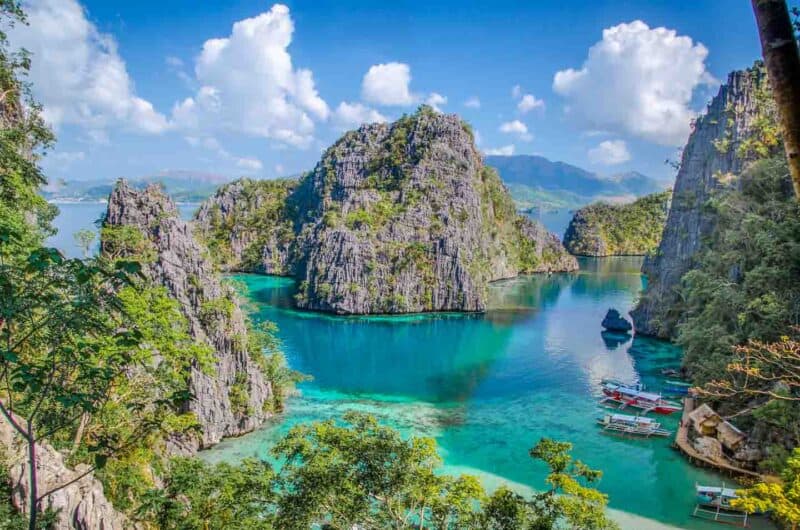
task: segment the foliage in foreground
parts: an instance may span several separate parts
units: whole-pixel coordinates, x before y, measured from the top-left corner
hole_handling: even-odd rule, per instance
[[[343,423],[327,421],[294,427],[273,449],[273,456],[283,463],[277,475],[265,461],[245,460],[241,465],[220,464],[212,466],[195,459],[177,459],[172,461],[162,488],[154,488],[144,495],[138,514],[140,520],[167,530],[191,530],[207,528],[222,528],[247,530],[264,528],[303,529],[318,527],[331,529],[368,528],[419,528],[436,529],[475,528],[501,530],[570,528],[575,529],[612,529],[617,527],[605,517],[606,496],[590,487],[602,475],[570,457],[571,444],[543,439],[530,451],[530,455],[548,466],[547,490],[526,499],[504,487],[487,496],[476,477],[465,475],[454,477],[441,474],[441,462],[434,439],[426,438],[403,438],[396,430],[382,425],[372,416],[351,412],[345,415]]]
[[[796,448],[791,457],[787,459],[785,467],[781,475],[783,483],[761,483],[739,492],[740,498],[734,501],[734,505],[748,512],[770,512],[773,517],[785,525],[795,530],[800,522],[800,448]]]

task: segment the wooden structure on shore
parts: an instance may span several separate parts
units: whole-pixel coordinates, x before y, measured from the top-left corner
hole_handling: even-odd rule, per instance
[[[695,398],[691,396],[684,397],[684,407],[680,425],[677,431],[673,446],[687,456],[690,461],[694,464],[703,467],[710,467],[734,477],[746,478],[751,480],[754,479],[765,482],[780,482],[780,478],[770,475],[763,475],[756,472],[738,467],[732,464],[728,461],[717,458],[712,458],[697,451],[689,439],[689,430],[692,424],[691,414],[695,408],[696,404]]]

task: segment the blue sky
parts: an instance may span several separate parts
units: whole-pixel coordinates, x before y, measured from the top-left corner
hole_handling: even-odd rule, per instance
[[[14,30],[11,41],[34,52],[33,87],[58,135],[58,145],[44,164],[49,176],[76,179],[140,176],[171,169],[273,177],[312,168],[324,148],[362,120],[393,119],[430,100],[444,112],[460,114],[478,131],[483,152],[538,154],[605,174],[634,170],[668,180],[673,172],[664,162],[685,140],[691,115],[701,110],[730,70],[749,66],[760,52],[749,3],[726,0],[668,1],[405,2],[305,1],[276,5],[261,1],[200,2],[185,0],[118,2],[107,0],[30,0],[31,26]]]

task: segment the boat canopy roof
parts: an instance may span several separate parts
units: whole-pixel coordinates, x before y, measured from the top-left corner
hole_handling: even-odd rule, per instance
[[[653,420],[650,418],[635,416],[619,414],[610,414],[612,421],[627,422],[643,424],[652,424]]]
[[[661,400],[661,395],[649,392],[640,391],[630,387],[622,385],[610,384],[608,385],[612,390],[616,390],[626,395],[647,401],[651,401],[655,402]]]
[[[661,396],[658,394],[647,392],[642,392],[636,391],[635,393],[636,397],[649,401],[657,401],[661,399]]]
[[[697,493],[702,494],[708,494],[721,495],[725,497],[733,498],[737,498],[736,490],[729,488],[708,486],[704,486],[698,485],[696,487]]]

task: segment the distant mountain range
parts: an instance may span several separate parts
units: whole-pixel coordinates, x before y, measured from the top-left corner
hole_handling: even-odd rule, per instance
[[[599,199],[611,202],[630,201],[637,197],[664,190],[668,187],[665,183],[635,172],[626,173],[605,177],[562,162],[554,162],[540,156],[526,155],[508,156],[487,156],[484,163],[496,168],[519,208],[524,210],[537,209],[542,211],[577,208]],[[133,186],[140,188],[152,183],[160,183],[171,197],[178,202],[201,202],[214,193],[219,186],[232,180],[232,177],[217,174],[177,170],[170,170],[147,176],[127,179]],[[56,201],[92,202],[107,200],[116,179],[90,181],[72,180],[61,180],[53,182],[42,191],[46,199]]]
[[[547,210],[578,207],[597,200],[616,202],[631,200],[637,197],[664,190],[669,187],[668,184],[637,172],[628,172],[606,177],[563,162],[554,162],[540,156],[530,155],[516,155],[512,156],[485,156],[485,163],[495,168],[511,192],[520,209],[537,208]]]
[[[169,170],[152,175],[127,179],[130,184],[137,188],[142,188],[153,183],[160,183],[168,194],[177,202],[201,202],[214,193],[219,186],[230,181],[231,177],[216,174],[179,170]],[[59,180],[52,182],[42,190],[42,194],[47,200],[58,201],[91,202],[106,201],[117,179],[109,179],[88,181],[74,180]]]

